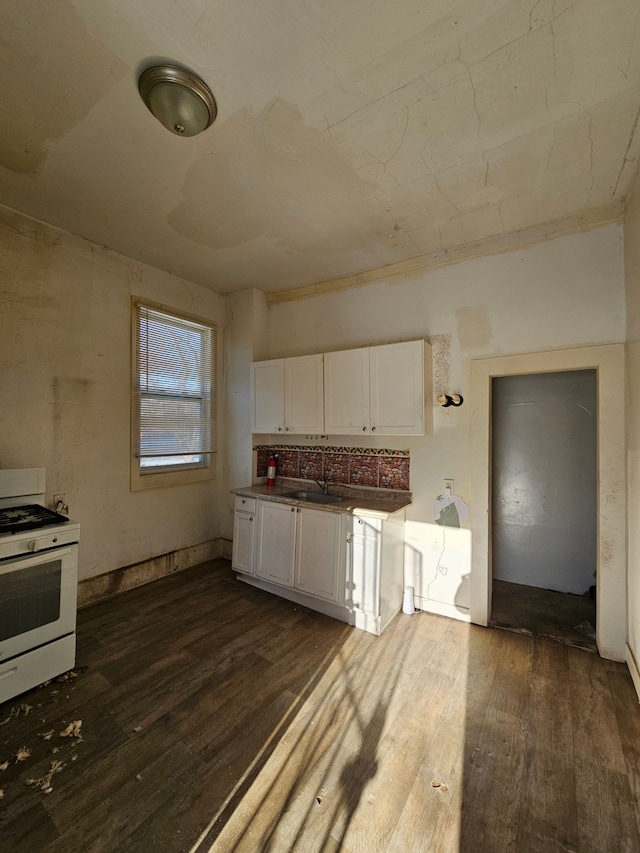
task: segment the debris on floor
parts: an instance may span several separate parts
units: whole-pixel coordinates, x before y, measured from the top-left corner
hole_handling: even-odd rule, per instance
[[[33,706],[24,703],[17,706],[14,706],[10,709],[8,717],[0,721],[0,726],[4,726],[12,719],[17,717],[21,714],[25,716],[29,715],[33,709]]]
[[[82,720],[75,720],[68,725],[64,730],[59,733],[59,737],[73,737],[81,739],[81,734],[80,732],[82,724]]]
[[[51,764],[49,771],[43,777],[36,779],[31,778],[26,780],[26,785],[38,788],[47,794],[51,793],[53,789],[51,785],[52,778],[56,773],[61,772],[65,765],[60,761],[54,760]]]
[[[27,759],[31,754],[31,750],[25,746],[21,746],[23,747],[19,748],[15,756],[15,763],[21,762]]]
[[[11,784],[21,779],[24,784],[44,794],[50,794],[53,790],[52,780],[54,776],[78,758],[78,746],[83,743],[82,730],[83,721],[79,719],[73,720],[66,725],[66,720],[60,721],[61,731],[57,727],[42,731],[37,730],[48,722],[41,709],[37,711],[35,719],[23,723],[19,718],[31,715],[35,708],[40,709],[44,706],[35,700],[33,705],[23,702],[6,709],[4,718],[0,720],[0,727],[11,722],[14,741],[12,747],[9,740],[5,740],[3,748],[5,755],[0,755],[0,772],[8,771],[3,786],[0,790],[0,800],[14,795],[16,791]],[[73,690],[79,672],[87,668],[83,667],[68,672],[39,686],[40,690],[56,683],[66,684],[66,691]],[[66,738],[68,742],[53,746],[39,742],[50,741],[56,736],[57,731],[59,738]],[[41,776],[26,778],[32,765],[36,765]],[[61,691],[48,689],[48,698],[55,704],[60,697],[53,696]],[[48,760],[49,768],[45,772],[41,763],[44,757],[45,767]],[[33,750],[29,744],[28,737],[34,737]],[[64,698],[71,699],[71,693],[67,691]],[[62,753],[58,758],[50,758],[57,753]],[[63,761],[63,749],[68,752]],[[49,753],[48,757],[42,755],[43,750]],[[56,724],[50,719],[49,725]]]

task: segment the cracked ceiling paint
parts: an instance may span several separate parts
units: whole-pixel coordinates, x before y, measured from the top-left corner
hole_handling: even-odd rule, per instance
[[[453,4],[448,0],[366,0],[314,2],[307,0],[96,0],[8,0],[0,6],[0,42],[7,61],[0,72],[0,203],[221,292],[252,286],[272,292],[350,276],[420,258],[463,257],[468,246],[476,253],[499,250],[520,233],[543,239],[584,222],[589,228],[621,214],[640,155],[640,4],[635,0],[467,0]],[[151,57],[174,59],[200,73],[216,93],[219,117],[209,130],[194,139],[179,139],[166,132],[145,109],[137,94],[137,75]]]

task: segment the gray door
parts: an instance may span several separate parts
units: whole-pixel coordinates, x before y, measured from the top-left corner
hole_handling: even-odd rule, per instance
[[[597,399],[595,370],[498,377],[492,380],[492,529],[493,577],[500,580],[558,591],[582,594],[595,584],[596,544]]]

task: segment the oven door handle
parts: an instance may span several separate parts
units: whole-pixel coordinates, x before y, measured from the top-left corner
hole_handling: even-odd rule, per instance
[[[6,573],[31,567],[45,561],[62,559],[71,554],[74,547],[77,548],[77,544],[71,544],[57,546],[57,547],[39,550],[29,554],[17,555],[0,560],[0,576]]]

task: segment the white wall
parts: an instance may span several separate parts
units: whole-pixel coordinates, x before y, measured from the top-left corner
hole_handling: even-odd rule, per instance
[[[443,489],[443,478],[453,477],[456,493],[468,502],[470,479],[470,436],[469,373],[470,359],[492,356],[625,340],[625,305],[622,254],[622,227],[614,224],[592,232],[558,239],[523,251],[482,258],[403,278],[272,305],[269,322],[269,357],[290,356],[421,337],[431,340],[434,360],[434,397],[441,392],[459,392],[468,399],[460,409],[434,407],[434,432],[423,438],[384,438],[359,440],[358,444],[411,449],[411,486],[415,500],[406,517],[424,526],[421,535],[413,524],[414,541],[425,541],[419,554],[422,578],[415,581],[422,591],[442,589],[442,611],[457,616],[468,607],[467,589],[471,563],[470,540],[442,558],[443,532],[434,522],[434,502]],[[331,444],[354,444],[354,438],[331,437]],[[437,577],[443,563],[447,569],[446,583]]]
[[[628,526],[628,637],[627,660],[637,691],[640,696],[640,672],[638,668],[640,661],[640,527],[637,523],[640,511],[640,193],[638,180],[624,227],[624,251],[627,318],[628,436],[628,517],[631,521]]]
[[[158,271],[0,207],[0,410],[3,418],[0,433],[0,468],[45,467],[47,472],[47,497],[64,492],[72,517],[81,523],[80,578],[93,576],[218,537],[227,502],[220,481],[134,493],[130,491],[130,455],[131,295],[141,296],[218,322],[222,339],[226,307],[220,296],[162,271]],[[220,388],[220,421],[224,425],[224,388]],[[220,446],[224,450],[224,428]]]
[[[264,294],[254,289],[248,289],[235,293],[228,294],[226,298],[227,316],[227,330],[225,352],[226,386],[228,390],[227,407],[227,433],[229,439],[225,477],[225,488],[227,492],[232,488],[246,486],[252,482],[253,453],[252,448],[250,389],[250,365],[252,361],[262,359],[267,348],[267,309]],[[233,528],[233,506],[227,501],[226,512],[222,521],[223,536],[232,540]]]

